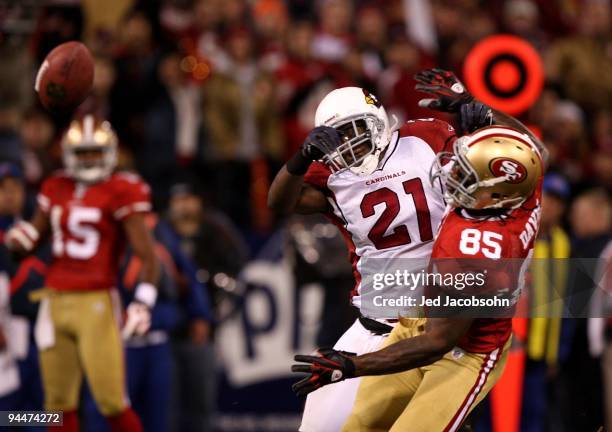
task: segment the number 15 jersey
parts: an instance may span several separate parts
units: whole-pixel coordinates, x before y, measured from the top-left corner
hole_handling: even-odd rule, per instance
[[[446,206],[442,194],[443,190],[440,184],[432,186],[429,181],[429,171],[437,154],[442,151],[449,151],[456,137],[453,129],[448,123],[433,119],[421,119],[408,122],[399,130],[394,133],[378,168],[370,175],[357,175],[348,170],[333,175],[323,163],[314,162],[305,176],[305,182],[319,189],[327,196],[331,209],[327,215],[343,234],[347,243],[356,284],[353,294],[353,305],[360,307],[361,280],[365,269],[369,274],[374,266],[384,273],[386,264],[397,258],[413,258],[425,267],[432,251],[433,240]]]
[[[46,277],[46,286],[59,291],[72,290],[97,290],[113,288],[116,284],[119,262],[126,243],[122,223],[124,219],[135,213],[149,212],[151,208],[149,187],[137,175],[125,173],[115,173],[105,180],[89,185],[79,183],[61,172],[53,175],[44,181],[37,199],[40,210],[48,216],[51,227],[53,258]]]

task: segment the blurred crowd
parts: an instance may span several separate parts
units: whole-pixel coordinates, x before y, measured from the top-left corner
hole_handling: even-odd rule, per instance
[[[111,120],[121,139],[124,166],[137,169],[153,187],[157,208],[166,208],[171,184],[184,181],[202,184],[206,201],[223,211],[244,231],[269,232],[273,222],[264,204],[268,181],[282,162],[298,147],[313,124],[313,110],[323,94],[335,86],[360,85],[376,93],[390,112],[403,120],[434,115],[416,105],[420,95],[414,90],[413,73],[431,65],[451,69],[461,76],[463,59],[475,43],[491,34],[506,32],[525,38],[539,50],[546,66],[547,82],[540,99],[521,119],[539,129],[552,154],[552,167],[565,175],[572,184],[595,183],[609,188],[612,184],[612,81],[610,9],[609,1],[463,0],[332,0],[310,1],[253,0],[53,1],[42,8],[39,2],[4,2],[0,9],[2,64],[0,87],[2,156],[24,163],[28,183],[34,186],[51,170],[58,166],[57,138],[64,124],[42,112],[33,99],[31,79],[39,63],[54,46],[68,40],[83,40],[95,55],[95,78],[93,94],[79,109]]]
[[[376,93],[388,111],[402,120],[436,115],[416,105],[422,96],[414,90],[414,72],[432,66],[451,69],[461,77],[463,60],[476,41],[495,33],[511,33],[530,41],[542,55],[547,81],[538,102],[519,118],[538,131],[552,153],[541,237],[550,247],[541,249],[542,257],[599,257],[610,240],[610,189],[612,185],[612,50],[611,5],[609,0],[195,0],[50,0],[0,0],[0,160],[10,163],[0,174],[0,194],[10,193],[12,178],[25,187],[25,210],[2,203],[2,218],[27,215],[33,204],[32,196],[43,178],[62,165],[59,138],[70,119],[46,113],[38,104],[32,86],[37,67],[52,48],[68,40],[83,40],[95,57],[95,76],[92,94],[80,107],[77,114],[92,113],[110,120],[121,141],[120,167],[138,171],[152,187],[155,208],[179,242],[181,251],[194,265],[195,278],[221,290],[279,226],[266,206],[269,182],[284,161],[293,154],[313,126],[314,110],[324,94],[338,86],[358,85]],[[572,400],[551,391],[547,383],[561,372],[561,362],[572,362],[583,370],[600,363],[588,355],[587,321],[574,326],[566,341],[559,331],[552,353],[546,353],[549,332],[533,335],[528,372],[533,372],[534,400]],[[188,328],[193,342],[208,341],[208,316],[195,317]],[[533,402],[534,417],[540,419],[547,406]],[[185,348],[181,355],[199,359]],[[531,431],[543,430],[537,419]],[[582,417],[591,415],[593,407],[582,411]],[[204,402],[194,409],[209,410]],[[581,377],[567,386],[579,386]]]

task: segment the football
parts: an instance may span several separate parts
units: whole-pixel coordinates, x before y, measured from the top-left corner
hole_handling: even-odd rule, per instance
[[[75,41],[70,41],[57,46],[46,56],[37,73],[35,83],[35,89],[38,94],[41,103],[47,110],[64,112],[76,108],[89,94],[93,85],[94,69],[93,58],[85,45]]]

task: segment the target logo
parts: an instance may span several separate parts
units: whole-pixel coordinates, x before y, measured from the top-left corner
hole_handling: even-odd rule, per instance
[[[467,87],[476,98],[486,104],[512,115],[520,114],[532,106],[539,96],[542,90],[544,82],[544,70],[541,58],[536,49],[525,40],[512,35],[493,35],[476,44],[466,57],[463,74],[465,78]]]
[[[527,176],[527,169],[519,162],[510,158],[495,158],[490,163],[490,170],[495,177],[505,177],[507,182],[513,184],[521,183]]]

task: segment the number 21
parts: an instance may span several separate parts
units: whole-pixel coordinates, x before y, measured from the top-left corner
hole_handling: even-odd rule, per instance
[[[369,232],[368,237],[377,249],[385,249],[411,243],[411,239],[406,225],[404,224],[395,227],[390,234],[385,235],[392,223],[399,213],[400,209],[400,201],[398,195],[386,186],[365,195],[360,206],[363,218],[367,218],[375,215],[375,206],[382,203],[386,204],[384,210]],[[413,178],[402,183],[405,193],[412,196],[416,210],[417,220],[421,242],[425,242],[433,239],[433,235],[430,214],[422,183],[420,178]]]

